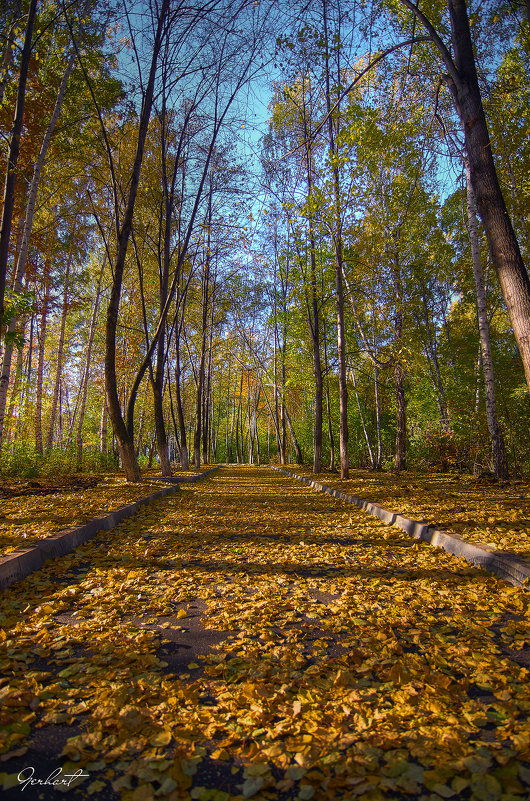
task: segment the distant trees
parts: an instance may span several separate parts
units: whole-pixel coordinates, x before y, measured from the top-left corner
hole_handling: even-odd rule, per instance
[[[401,1],[392,10],[372,9],[386,25],[365,37],[371,17],[339,0],[318,0],[302,6],[272,2],[204,0],[194,3],[147,2],[140,16],[120,2],[111,8],[97,2],[64,5],[54,17],[49,4],[36,4],[33,31],[29,34],[31,0],[0,13],[3,34],[0,73],[1,169],[8,189],[1,211],[10,227],[4,263],[6,309],[2,330],[0,392],[1,466],[20,459],[23,448],[41,464],[62,460],[79,470],[118,458],[129,480],[140,480],[140,467],[157,462],[166,477],[177,460],[183,469],[213,460],[311,462],[315,473],[339,463],[344,480],[352,464],[400,471],[416,465],[477,469],[490,466],[500,478],[530,459],[522,433],[530,419],[528,395],[518,352],[525,361],[526,273],[522,259],[528,252],[526,167],[530,151],[526,111],[528,72],[527,18],[500,8],[469,22],[462,0],[434,8]],[[254,86],[262,93],[272,74],[268,129],[261,140],[249,124]],[[485,67],[481,60],[499,43],[498,60]],[[467,186],[462,171],[463,155],[470,161]],[[510,232],[503,194],[515,225]],[[259,174],[252,151],[262,156]]]

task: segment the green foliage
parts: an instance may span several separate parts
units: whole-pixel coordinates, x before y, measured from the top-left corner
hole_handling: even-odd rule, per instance
[[[5,297],[4,315],[0,322],[0,327],[8,328],[12,322],[20,317],[34,312],[35,308],[35,301],[33,293],[26,291],[15,292],[14,290],[7,290]],[[5,340],[6,344],[20,349],[24,347],[25,340],[23,331],[12,330],[14,331],[5,330]]]
[[[41,476],[68,475],[76,472],[76,454],[74,450],[61,450],[56,448],[44,455],[39,454],[32,443],[26,442],[19,442],[11,449],[5,449],[0,455],[0,475],[30,479]],[[104,454],[95,449],[86,449],[83,453],[83,472],[95,473],[112,471],[118,468],[117,459],[113,453]]]

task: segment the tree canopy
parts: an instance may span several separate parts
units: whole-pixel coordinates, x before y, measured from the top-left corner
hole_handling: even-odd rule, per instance
[[[166,477],[174,464],[306,462],[318,473],[325,465],[347,477],[349,467],[493,471],[500,479],[529,469],[530,287],[528,276],[530,34],[526,7],[511,4],[388,0],[360,5],[342,0],[154,2],[21,0],[0,9],[0,166],[3,186],[0,238],[0,469],[15,472],[123,468],[129,481],[139,481],[140,467],[157,461]]]

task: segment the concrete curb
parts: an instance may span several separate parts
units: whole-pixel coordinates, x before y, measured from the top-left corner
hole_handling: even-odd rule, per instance
[[[515,586],[523,587],[530,582],[530,566],[513,553],[496,550],[487,546],[468,541],[455,534],[436,529],[426,524],[408,518],[358,497],[343,492],[303,476],[298,475],[283,468],[271,465],[272,469],[283,473],[320,492],[324,492],[358,507],[388,524],[398,527],[415,539],[419,539],[457,556],[462,557],[474,565],[486,569]]]
[[[41,540],[33,546],[10,553],[0,558],[0,588],[6,588],[21,580],[33,572],[41,568],[48,559],[67,554],[77,547],[93,538],[99,531],[112,529],[121,521],[134,515],[141,506],[158,499],[162,498],[179,490],[179,483],[174,483],[155,492],[138,501],[124,506],[93,519],[78,527],[61,531]],[[195,482],[219,469],[215,467],[203,473],[186,478],[187,482]]]

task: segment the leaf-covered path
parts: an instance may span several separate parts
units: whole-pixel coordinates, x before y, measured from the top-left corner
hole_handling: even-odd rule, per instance
[[[78,771],[87,775],[69,797],[142,801],[153,799],[353,799],[450,798],[489,801],[527,799],[530,787],[529,660],[528,595],[453,557],[384,526],[362,512],[265,468],[223,468],[216,476],[142,509],[137,515],[5,592],[0,609],[0,735],[2,743],[3,798],[57,798],[57,784],[28,785],[23,796],[19,777],[58,783]]]

